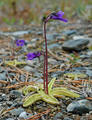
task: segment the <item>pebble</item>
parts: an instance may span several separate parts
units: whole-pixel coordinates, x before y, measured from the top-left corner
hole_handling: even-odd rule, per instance
[[[74,120],[68,117],[66,117],[62,120]]]
[[[6,74],[7,73],[4,72],[0,73],[0,79],[2,80],[6,80],[7,79]]]
[[[9,119],[5,119],[8,120],[15,120],[12,118],[7,118]]]
[[[86,73],[91,79],[92,77],[92,70],[87,70]]]
[[[63,114],[60,112],[58,112],[53,118],[53,120],[59,120],[63,119]]]
[[[34,114],[28,113],[24,111],[25,112],[23,112],[19,115],[19,119],[20,118],[26,119],[32,116]]]
[[[51,65],[57,64],[57,61],[55,59],[49,58],[48,59],[48,63],[53,64]]]
[[[63,49],[67,51],[79,51],[85,48],[87,48],[87,46],[89,42],[89,40],[87,39],[77,39],[75,40],[69,40],[65,42],[62,46]]]
[[[27,117],[27,113],[25,111],[23,112],[19,115],[19,118],[23,118],[26,119]]]
[[[67,36],[74,34],[76,34],[77,31],[75,30],[67,30],[61,33],[64,35],[69,35]]]
[[[13,95],[17,98],[21,98],[22,97],[22,93],[20,91],[16,90],[12,90],[10,93],[10,95]]]
[[[35,69],[29,66],[25,66],[24,69],[25,71],[29,72],[33,72],[34,70]]]
[[[20,107],[21,108],[17,108],[10,111],[11,115],[15,116],[13,115],[18,116],[23,112],[24,112],[24,109]]]
[[[92,107],[91,102],[85,99],[81,99],[83,100],[75,101],[74,101],[67,106],[67,112],[70,112],[76,114],[82,115],[84,113],[90,113],[88,112],[92,110]]]

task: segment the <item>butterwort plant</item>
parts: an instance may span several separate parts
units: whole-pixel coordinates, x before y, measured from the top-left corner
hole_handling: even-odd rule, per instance
[[[50,20],[57,20],[65,22],[68,22],[68,20],[64,18],[63,19],[64,12],[60,11],[56,12],[53,12],[48,15],[48,16],[43,19],[43,28],[45,43],[45,48],[44,61],[44,88],[46,93],[48,94],[48,56],[47,43],[46,30],[46,25],[49,21]]]
[[[76,97],[80,97],[81,96],[71,91],[66,88],[62,87],[59,87],[53,88],[53,85],[56,79],[57,78],[53,78],[48,84],[48,56],[47,45],[46,30],[46,24],[49,20],[53,19],[51,20],[59,20],[65,22],[67,22],[67,19],[65,19],[62,17],[64,14],[64,12],[60,11],[58,12],[54,12],[50,14],[44,19],[43,24],[44,22],[43,26],[45,42],[45,52],[38,52],[28,53],[27,55],[27,59],[30,60],[35,59],[37,57],[41,57],[39,56],[44,55],[44,85],[42,84],[38,84],[30,85],[26,87],[24,87],[22,91],[24,95],[29,95],[27,94],[31,91],[36,92],[30,96],[28,96],[24,99],[23,103],[23,107],[28,107],[28,106],[33,104],[35,102],[39,100],[42,100],[48,103],[53,104],[60,104],[58,100],[54,97],[58,97],[63,98],[64,96],[78,98]]]
[[[44,89],[47,94],[48,94],[48,55],[47,44],[46,29],[46,25],[49,20],[59,20],[64,22],[68,22],[68,20],[64,18],[63,19],[64,12],[60,11],[56,12],[54,12],[49,14],[48,16],[43,19],[43,30],[45,42],[45,52],[42,53],[40,52],[28,53],[27,56],[27,60],[31,60],[42,55],[44,55],[44,78],[43,76],[44,80]],[[22,42],[24,41],[19,41],[18,44],[19,46],[19,44],[22,45],[23,43]]]

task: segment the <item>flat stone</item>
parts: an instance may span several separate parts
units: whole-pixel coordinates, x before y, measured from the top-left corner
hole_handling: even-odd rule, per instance
[[[24,109],[22,108],[17,108],[12,110],[9,112],[13,115],[18,116],[23,112],[24,112]]]
[[[7,78],[6,77],[6,73],[4,72],[2,73],[0,73],[0,79],[2,80],[6,80]]]
[[[84,113],[90,113],[88,112],[92,110],[92,106],[91,102],[85,99],[81,99],[83,100],[75,101],[74,101],[67,106],[67,111],[72,113],[82,115]]]
[[[63,49],[67,51],[79,51],[84,49],[88,47],[87,46],[89,42],[89,40],[87,39],[77,39],[75,40],[70,40],[65,42],[62,46]]]
[[[25,111],[23,112],[19,115],[19,118],[23,118],[26,119],[27,117],[27,113]]]
[[[25,70],[29,72],[36,72],[33,70],[35,69],[29,66],[25,66],[24,69]]]
[[[58,112],[53,118],[53,120],[59,120],[63,119],[63,114],[60,112]]]
[[[62,120],[74,120],[68,117],[66,117]]]
[[[10,93],[10,95],[14,95],[16,99],[17,98],[21,98],[22,97],[22,93],[20,91],[16,90],[12,90]]]
[[[15,120],[12,118],[7,118],[9,119],[5,119],[8,120]]]
[[[76,33],[78,31],[74,30],[67,30],[63,32],[62,33],[62,34],[67,35],[68,35],[68,36]]]

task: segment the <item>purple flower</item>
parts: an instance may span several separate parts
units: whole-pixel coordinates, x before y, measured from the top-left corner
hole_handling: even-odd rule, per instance
[[[36,52],[32,53],[28,53],[27,56],[27,60],[33,60],[33,59],[42,55],[41,52]]]
[[[22,46],[20,47],[24,46],[25,42],[25,40],[16,40],[16,45],[18,46]]]
[[[47,17],[47,21],[50,19],[59,20],[64,22],[68,22],[68,20],[64,18],[61,17],[64,15],[64,12],[60,11],[56,12],[58,13],[54,12],[52,13]]]

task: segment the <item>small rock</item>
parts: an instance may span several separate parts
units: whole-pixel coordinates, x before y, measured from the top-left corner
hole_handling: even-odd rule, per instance
[[[25,70],[29,72],[33,72],[35,70],[33,68],[29,66],[25,66],[24,69]]]
[[[4,72],[2,73],[0,73],[0,79],[2,80],[6,80],[7,78],[6,77],[6,73]]]
[[[54,33],[55,34],[47,34],[47,40],[49,41],[50,39],[50,41],[55,39],[58,35]]]
[[[22,108],[16,108],[18,109],[14,109],[10,111],[11,114],[17,116],[19,116],[23,111],[24,113],[24,109]]]
[[[58,112],[53,118],[53,120],[59,120],[63,119],[63,114],[60,112]]]
[[[74,120],[68,117],[66,117],[62,120]]]
[[[57,43],[52,44],[48,45],[48,49],[50,49],[54,48],[54,50],[60,47],[62,47]]]
[[[14,98],[18,98],[22,97],[22,93],[20,91],[16,90],[12,90],[10,93],[10,95],[14,95],[16,97]]]
[[[92,110],[92,106],[90,102],[91,101],[89,101],[85,99],[77,101],[74,101],[67,106],[67,111],[72,113],[82,115],[84,113],[90,113],[88,112]]]
[[[57,72],[53,72],[51,75],[51,77],[59,77],[63,75],[64,73],[64,71],[55,71]]]
[[[12,118],[7,118],[9,119],[5,119],[8,120],[15,120]]]
[[[10,106],[14,103],[12,101],[8,101],[6,102],[8,106]]]
[[[86,73],[88,76],[92,78],[92,70],[87,70]]]
[[[53,65],[58,63],[57,62],[55,59],[49,58],[48,57],[48,62]]]
[[[26,119],[32,116],[34,114],[28,113],[24,111],[25,112],[22,112],[19,116],[19,118],[22,118]]]
[[[27,117],[27,113],[25,111],[23,112],[19,115],[19,118],[23,118],[26,119]]]
[[[7,100],[7,98],[6,94],[2,94],[2,96],[3,100]]]
[[[89,42],[89,40],[87,39],[78,39],[74,40],[70,40],[65,42],[62,46],[63,49],[67,51],[79,51],[87,47],[87,46]]]
[[[41,31],[37,32],[37,35],[43,35],[43,33],[44,32]]]
[[[61,34],[67,35],[68,35],[68,36],[76,33],[78,31],[74,30],[67,30],[65,31]]]

